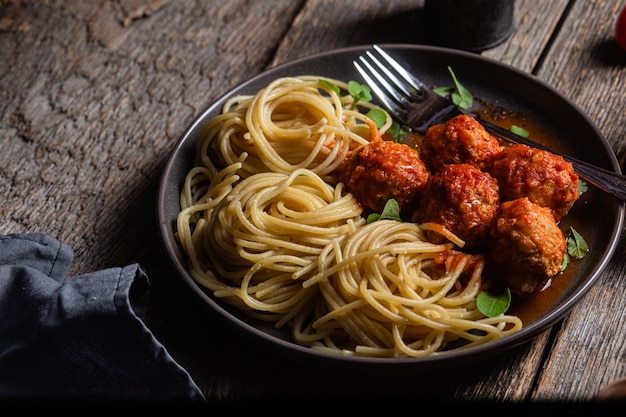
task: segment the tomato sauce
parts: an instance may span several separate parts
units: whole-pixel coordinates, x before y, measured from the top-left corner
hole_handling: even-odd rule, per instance
[[[507,313],[520,317],[523,323],[527,325],[545,315],[547,311],[559,301],[578,274],[585,259],[579,260],[571,258],[566,269],[554,277],[540,284],[532,294],[524,296],[514,296],[511,306]],[[550,148],[564,152],[562,143],[548,127],[541,125],[525,114],[491,105],[483,102],[477,112],[477,116],[507,129],[514,125],[520,127],[529,132],[529,138]],[[585,205],[586,197],[584,193],[574,205],[568,214],[559,221],[559,227],[566,238],[570,235],[570,225],[582,235],[591,248],[593,244],[595,233],[591,225],[580,221],[581,216],[577,216],[578,208]],[[403,143],[415,148],[419,147],[421,136],[411,133],[404,139]],[[502,145],[511,145],[506,142],[501,142]]]

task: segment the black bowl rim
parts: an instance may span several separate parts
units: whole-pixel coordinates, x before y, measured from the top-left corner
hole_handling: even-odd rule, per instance
[[[216,110],[226,98],[260,80],[301,65],[337,55],[359,53],[372,45],[358,45],[310,55],[270,68],[231,89],[216,100],[196,117],[180,136],[167,161],[160,180],[157,195],[157,211],[158,229],[162,244],[172,265],[180,276],[196,295],[214,312],[244,334],[271,347],[277,347],[290,354],[294,354],[300,359],[319,361],[326,363],[353,366],[370,369],[431,369],[452,366],[475,359],[490,357],[528,342],[563,318],[592,287],[609,261],[619,241],[620,232],[624,221],[624,203],[616,203],[614,208],[615,219],[607,249],[591,274],[576,292],[557,307],[518,332],[501,339],[476,347],[418,358],[377,358],[335,354],[304,347],[270,334],[232,315],[227,308],[209,296],[202,287],[197,284],[187,272],[185,264],[180,258],[181,252],[171,230],[171,224],[165,212],[165,208],[171,201],[167,194],[167,189],[179,160],[181,149],[193,133],[197,131]],[[556,89],[533,75],[490,58],[468,52],[436,46],[411,44],[383,44],[382,48],[407,53],[439,53],[496,66],[502,70],[528,81],[570,107],[593,130],[602,146],[603,157],[608,158],[609,169],[620,172],[620,166],[608,142],[587,115],[574,103]]]

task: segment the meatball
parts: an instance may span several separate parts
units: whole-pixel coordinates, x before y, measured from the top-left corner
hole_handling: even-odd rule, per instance
[[[417,150],[403,144],[385,140],[376,140],[361,148],[355,150],[340,166],[335,173],[337,180],[344,183],[348,191],[355,195],[360,204],[373,212],[381,213],[387,200],[394,198],[398,202],[401,212],[412,204],[425,187],[428,181],[429,173]]]
[[[448,164],[431,176],[412,218],[414,222],[421,223],[432,222],[440,225],[460,238],[465,242],[464,248],[468,250],[476,249],[486,243],[490,228],[497,214],[500,202],[497,181],[489,174],[470,164]],[[432,242],[441,243],[444,239],[442,235],[427,230],[426,235]]]
[[[534,292],[538,284],[559,273],[566,251],[566,240],[549,209],[538,205],[532,202],[526,197],[502,203],[499,214],[491,231],[486,258],[485,275],[492,278],[503,280],[513,293],[520,295],[527,294]]]
[[[501,148],[497,139],[488,133],[482,125],[473,117],[466,115],[458,115],[445,123],[431,126],[426,132],[420,146],[420,154],[429,169],[433,172],[440,170],[445,164],[468,163],[475,165],[480,169],[484,169],[491,158],[500,152]]]
[[[507,201],[526,196],[533,202],[541,206],[549,208],[557,222],[566,214],[579,197],[578,186],[578,177],[571,164],[558,155],[542,150],[520,144],[516,144],[505,148],[493,161],[489,171],[499,182],[502,201]]]

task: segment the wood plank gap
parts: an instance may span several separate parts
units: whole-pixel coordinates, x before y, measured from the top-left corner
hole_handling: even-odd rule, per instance
[[[540,387],[540,380],[546,368],[544,365],[549,359],[552,348],[555,344],[557,337],[561,330],[564,321],[562,318],[550,328],[548,338],[543,347],[540,358],[538,363],[537,370],[533,375],[532,381],[530,385],[530,388],[526,394],[525,402],[531,402],[535,400],[538,391]]]
[[[571,10],[575,4],[576,0],[570,0],[567,4],[557,23],[555,28],[551,34],[536,63],[531,72],[534,76],[538,75],[556,39],[559,35],[564,24],[564,23],[569,15]]]
[[[264,66],[267,70],[277,65],[276,62],[278,62],[277,58],[278,52],[287,37],[288,33],[293,29],[294,23],[300,20],[302,13],[305,8],[308,0],[301,1],[296,13],[294,13],[294,16],[291,20],[292,24],[289,26],[285,26],[285,28],[279,39],[281,40],[274,45],[274,46],[268,54],[268,59],[264,62]]]

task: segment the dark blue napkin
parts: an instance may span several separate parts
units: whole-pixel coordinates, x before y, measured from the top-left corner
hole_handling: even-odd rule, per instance
[[[49,399],[168,401],[203,403],[205,398],[186,370],[177,364],[142,321],[150,287],[147,276],[137,264],[117,268],[112,268],[73,277],[66,277],[73,258],[73,250],[66,245],[44,234],[0,235],[0,400]]]

